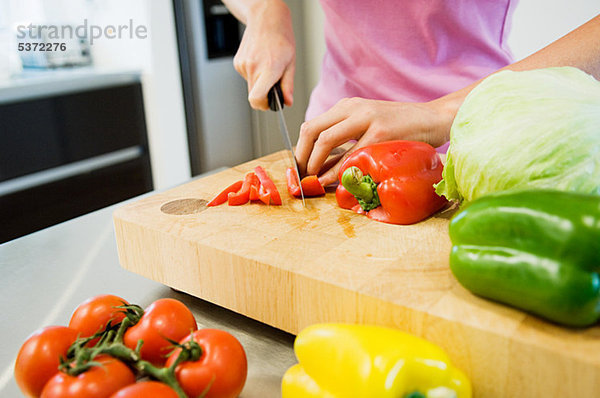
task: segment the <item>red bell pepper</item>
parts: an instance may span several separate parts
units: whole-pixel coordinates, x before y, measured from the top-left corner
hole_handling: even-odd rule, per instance
[[[264,169],[260,166],[256,166],[255,171],[256,175],[260,181],[261,185],[266,193],[270,194],[270,203],[276,205],[281,205],[282,201],[279,193],[274,183],[268,176]]]
[[[341,166],[339,173],[340,182],[349,193],[355,196],[362,209],[370,219],[393,224],[411,224],[423,220],[441,208],[448,202],[436,194],[433,185],[441,180],[443,165],[435,149],[426,143],[409,141],[389,141],[375,144],[359,149],[348,157]],[[351,208],[353,201],[349,200],[344,192],[336,192],[336,199],[342,208]]]
[[[360,206],[356,197],[346,190],[342,184],[339,184],[336,189],[336,200],[339,206],[345,209],[353,209],[356,205]]]
[[[220,205],[224,203],[228,200],[228,194],[232,192],[234,193],[239,191],[243,185],[243,181],[240,180],[232,184],[226,188],[207,204],[207,206],[216,206]]]
[[[319,196],[325,194],[325,190],[315,175],[311,175],[303,178],[300,182],[305,197]],[[286,171],[287,185],[288,192],[295,197],[300,197],[301,195],[300,185],[298,183],[298,179],[296,171],[292,168],[288,168]]]

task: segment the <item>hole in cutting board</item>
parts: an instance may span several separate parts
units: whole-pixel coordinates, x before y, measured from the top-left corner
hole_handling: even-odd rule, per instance
[[[206,210],[207,201],[203,199],[180,199],[178,200],[171,201],[162,205],[160,209],[162,213],[173,215],[183,215],[196,214]]]

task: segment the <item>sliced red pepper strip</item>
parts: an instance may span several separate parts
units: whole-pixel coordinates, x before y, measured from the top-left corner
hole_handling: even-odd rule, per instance
[[[247,203],[250,199],[250,187],[256,184],[259,181],[254,173],[248,173],[245,177],[243,184],[240,190],[236,193],[232,193],[228,194],[228,204],[231,206],[241,205]]]
[[[270,193],[265,191],[264,187],[261,185],[259,190],[258,193],[259,198],[264,204],[269,205],[270,203],[271,195]]]
[[[294,169],[289,167],[286,171],[287,189],[290,195],[295,196],[293,197],[298,197],[301,195],[300,192],[300,188],[296,174]]]
[[[259,180],[255,173],[252,173],[251,183],[250,190],[250,200],[259,200],[259,189],[261,185]]]
[[[326,191],[319,181],[317,175],[310,175],[304,177],[301,181],[302,190],[305,196],[310,197],[324,195]]]
[[[325,190],[315,175],[311,175],[303,178],[300,183],[302,187],[302,191],[305,197],[319,196],[325,194]],[[301,192],[300,187],[298,183],[297,172],[292,168],[288,168],[286,171],[287,187],[288,191],[292,196],[299,197],[301,196]]]
[[[258,189],[260,186],[260,182],[257,176],[252,171],[245,176],[244,183],[240,191],[236,195],[243,196],[240,198],[233,198],[235,205],[239,202],[243,202],[242,204],[246,203],[249,200],[258,200]],[[242,201],[246,198],[246,194],[249,199],[244,202]]]
[[[256,175],[260,181],[261,184],[265,191],[270,194],[270,203],[276,205],[281,205],[282,201],[279,193],[274,183],[268,176],[264,169],[260,166],[256,166],[255,171]]]
[[[260,181],[256,175],[257,174],[253,173],[254,172],[250,173],[250,184],[258,189],[261,186]]]
[[[228,195],[228,199],[227,201],[229,206],[235,206],[242,205],[249,202],[249,191],[245,193],[247,194],[245,195],[239,195],[235,193],[229,193]]]
[[[259,200],[259,189],[260,185],[257,186],[253,185],[251,187],[250,185],[250,190],[249,199],[252,201]]]
[[[228,200],[228,194],[232,192],[238,192],[241,188],[243,184],[243,183],[242,179],[232,184],[221,192],[213,199],[206,205],[209,206],[216,206],[220,205],[224,203]]]

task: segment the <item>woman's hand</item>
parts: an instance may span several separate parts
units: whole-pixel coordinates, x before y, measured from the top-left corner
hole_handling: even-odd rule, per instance
[[[251,106],[256,109],[267,110],[268,106],[267,94],[273,85],[280,80],[285,103],[286,106],[291,106],[293,101],[293,82],[295,66],[295,42],[289,8],[280,0],[269,0],[257,2],[241,11],[234,8],[237,4],[231,0],[226,2],[246,25],[244,34],[238,50],[234,58],[234,67],[248,83],[248,99]]]
[[[328,185],[336,181],[339,168],[349,154],[362,147],[378,142],[401,139],[427,142],[434,146],[440,146],[448,140],[450,128],[457,108],[448,101],[438,100],[426,103],[407,103],[371,100],[359,98],[347,98],[340,101],[328,111],[302,125],[296,151],[296,156],[301,173],[312,174],[319,174],[325,162],[333,149],[352,140],[357,141],[336,163],[318,178],[322,185]]]

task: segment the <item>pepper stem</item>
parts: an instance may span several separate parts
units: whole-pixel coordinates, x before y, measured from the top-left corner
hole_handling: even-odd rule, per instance
[[[377,185],[370,176],[364,176],[361,170],[357,166],[352,166],[346,169],[342,175],[341,182],[345,189],[357,198],[358,201],[364,211],[369,211],[380,205],[380,201],[376,190]]]

